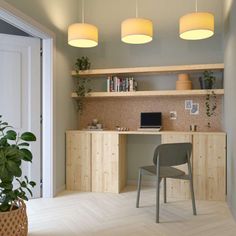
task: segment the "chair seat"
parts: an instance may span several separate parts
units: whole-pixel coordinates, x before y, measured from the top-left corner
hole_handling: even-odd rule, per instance
[[[160,178],[167,178],[184,176],[185,174],[185,172],[173,167],[160,167]],[[156,175],[156,166],[152,165],[154,166],[146,166],[140,168],[154,175]]]

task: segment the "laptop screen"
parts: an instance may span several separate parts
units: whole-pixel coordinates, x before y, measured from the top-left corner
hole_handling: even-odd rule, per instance
[[[162,113],[160,112],[142,112],[141,115],[141,128],[154,128],[161,127],[162,125]]]

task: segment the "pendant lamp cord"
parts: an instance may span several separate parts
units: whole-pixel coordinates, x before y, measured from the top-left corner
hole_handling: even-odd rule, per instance
[[[85,19],[84,14],[84,0],[82,0],[82,22],[84,25],[84,17]]]
[[[136,0],[136,18],[138,18],[138,0]]]
[[[198,0],[196,0],[195,3],[195,10],[197,13],[198,9]]]

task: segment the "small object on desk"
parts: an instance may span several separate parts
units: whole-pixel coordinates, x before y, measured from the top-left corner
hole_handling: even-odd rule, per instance
[[[98,123],[96,125],[97,129],[102,129],[102,124]]]
[[[125,127],[122,127],[116,126],[116,130],[119,131],[128,131],[129,129]]]
[[[197,131],[197,125],[191,124],[190,127],[190,131],[195,132]]]

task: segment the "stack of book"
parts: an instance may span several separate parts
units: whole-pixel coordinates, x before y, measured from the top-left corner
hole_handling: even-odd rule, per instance
[[[108,76],[107,81],[107,92],[130,92],[137,91],[137,81],[135,81],[133,77],[125,78],[120,78],[116,76]]]

